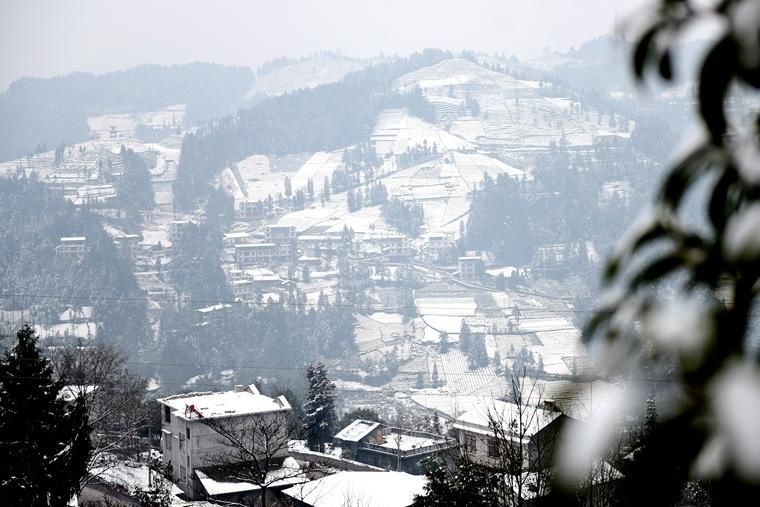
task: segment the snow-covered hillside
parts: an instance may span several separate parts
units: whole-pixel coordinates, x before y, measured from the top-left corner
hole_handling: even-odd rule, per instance
[[[311,88],[321,85],[336,82],[349,73],[357,71],[366,67],[366,63],[354,59],[330,55],[320,55],[288,66],[276,69],[256,78],[245,98],[250,99],[259,94],[271,96],[279,95],[302,88]]]
[[[484,150],[505,152],[539,150],[563,139],[571,146],[591,146],[602,129],[607,130],[607,126],[600,123],[599,114],[594,111],[586,109],[550,85],[532,81],[523,81],[502,73],[490,70],[469,60],[453,58],[405,75],[395,81],[394,86],[400,93],[419,88],[434,107],[438,124],[452,134],[462,138]]]

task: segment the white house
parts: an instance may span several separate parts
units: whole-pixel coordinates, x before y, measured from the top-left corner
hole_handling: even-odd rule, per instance
[[[493,424],[500,428],[497,436],[504,436],[516,445],[521,445],[523,452],[513,454],[524,458],[521,467],[535,469],[547,461],[553,450],[561,426],[568,418],[561,412],[528,405],[519,406],[513,403],[489,399],[482,402],[456,418],[453,427],[461,447],[475,460],[486,465],[494,465],[498,464],[500,450]]]
[[[174,395],[158,400],[162,407],[162,444],[165,465],[170,469],[173,481],[189,495],[193,496],[192,477],[195,469],[216,464],[220,457],[234,455],[235,449],[213,427],[214,423],[238,427],[244,432],[265,424],[269,427],[277,427],[283,434],[274,436],[286,439],[287,419],[291,406],[284,396],[271,398],[261,394],[253,384],[248,386],[235,386],[234,391],[222,392],[206,392]],[[284,458],[287,449],[283,448],[281,453]]]

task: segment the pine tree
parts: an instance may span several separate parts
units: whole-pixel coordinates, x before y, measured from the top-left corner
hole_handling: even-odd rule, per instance
[[[441,331],[439,335],[439,339],[440,351],[442,354],[448,352],[449,344],[449,337],[447,332],[445,331]]]
[[[322,193],[326,202],[330,200],[330,186],[329,177],[325,176],[323,185],[323,189]]]
[[[462,319],[460,329],[460,334],[459,338],[460,348],[463,353],[468,353],[472,336],[471,330],[465,319]]]
[[[304,427],[307,437],[307,444],[311,450],[316,450],[324,452],[326,442],[331,439],[336,419],[335,410],[335,385],[328,377],[324,364],[316,363],[307,365],[306,375],[309,385],[308,398],[304,406]]]
[[[0,463],[0,497],[6,500],[12,499],[14,505],[65,505],[80,488],[80,480],[84,477],[91,448],[88,425],[84,400],[80,397],[70,406],[58,397],[64,383],[60,380],[54,380],[52,363],[40,355],[32,329],[26,325],[17,332],[17,343],[0,362]]]
[[[497,374],[499,374],[503,373],[503,365],[502,363],[500,354],[498,350],[496,350],[493,359],[494,368]]]
[[[485,336],[481,333],[477,333],[471,338],[468,354],[470,366],[470,369],[480,368],[488,365],[489,360],[485,344]]]
[[[439,414],[437,410],[434,410],[432,418],[432,430],[435,434],[439,435],[443,434],[443,429],[441,425]]]
[[[292,194],[292,186],[290,178],[286,175],[284,182],[284,190],[285,196],[290,197]]]

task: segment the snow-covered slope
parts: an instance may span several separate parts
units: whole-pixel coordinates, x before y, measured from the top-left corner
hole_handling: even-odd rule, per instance
[[[604,125],[600,125],[597,112],[583,108],[549,84],[519,80],[505,74],[490,70],[469,60],[453,58],[402,76],[394,82],[395,88],[402,93],[419,87],[434,107],[438,125],[453,134],[475,144],[482,150],[504,152],[515,150],[526,151],[544,149],[553,142],[558,142],[563,138],[570,146],[591,146]]]
[[[367,64],[361,61],[349,58],[328,55],[314,57],[285,67],[274,70],[256,78],[245,98],[249,99],[258,94],[272,95],[279,95],[302,88],[310,88],[338,81],[349,73],[363,69]]]

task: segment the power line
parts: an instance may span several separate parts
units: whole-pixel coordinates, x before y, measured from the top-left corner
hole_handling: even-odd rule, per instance
[[[251,303],[247,301],[216,299],[147,298],[113,296],[48,294],[36,293],[0,293],[0,299],[22,298],[35,299],[49,299],[89,301],[141,302],[152,301],[160,303],[215,304],[273,306],[285,305],[289,307],[317,308],[321,305],[317,302],[304,302],[264,301]],[[426,305],[414,306],[397,306],[369,304],[366,307],[355,303],[331,303],[327,306],[335,308],[349,308],[356,309],[365,308],[383,310],[417,310]],[[520,311],[531,311],[564,314],[587,313],[592,314],[601,312],[596,309],[559,309],[524,307]],[[507,306],[488,306],[480,307],[476,306],[475,310],[480,312],[513,310],[517,305]],[[472,306],[461,307],[446,305],[436,308],[443,312],[448,310],[469,311],[473,310]],[[558,302],[567,303],[562,300],[545,296],[540,297]],[[444,299],[431,296],[430,299]]]

